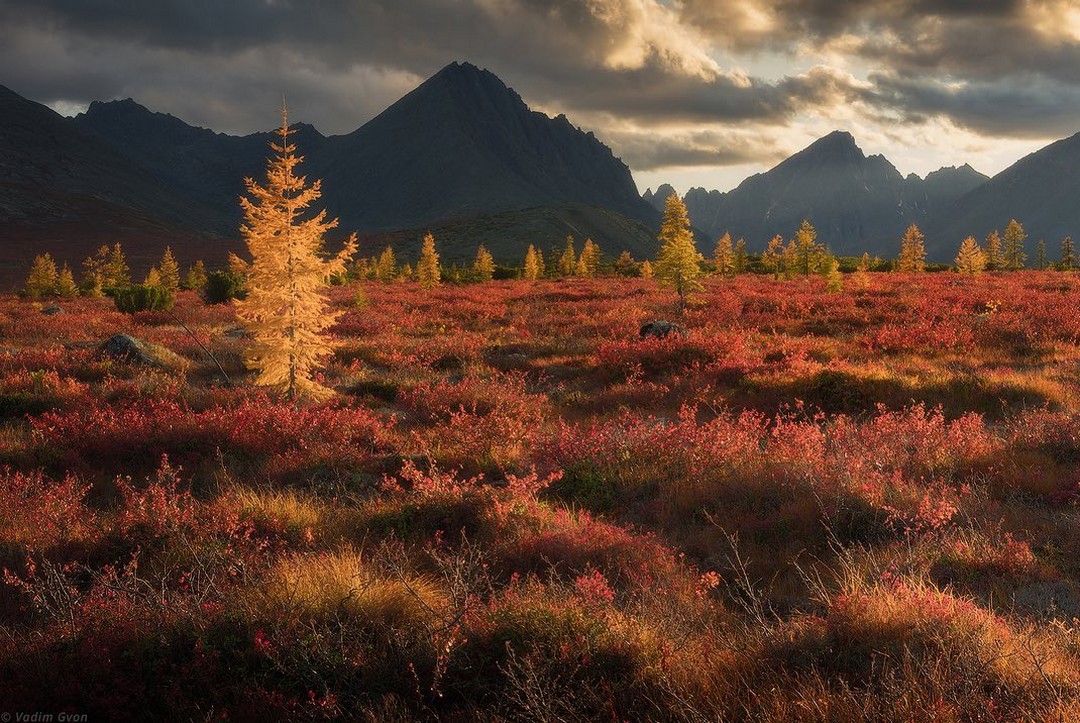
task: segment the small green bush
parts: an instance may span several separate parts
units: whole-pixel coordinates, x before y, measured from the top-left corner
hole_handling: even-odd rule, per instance
[[[174,303],[174,296],[171,290],[155,285],[136,284],[131,286],[112,289],[112,296],[117,309],[126,313],[132,313],[142,311],[163,311],[171,309]]]
[[[207,278],[203,293],[205,301],[209,304],[217,304],[226,303],[234,299],[242,299],[246,297],[245,280],[243,275],[229,271],[219,270],[210,273]]]

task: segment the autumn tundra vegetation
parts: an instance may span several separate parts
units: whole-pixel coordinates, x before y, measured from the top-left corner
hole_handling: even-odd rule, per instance
[[[305,211],[320,189],[300,176],[286,122],[263,184],[249,181],[243,230],[249,254],[228,269],[180,268],[171,252],[137,285],[117,245],[86,260],[82,283],[47,255],[34,262],[23,297],[0,300],[0,696],[3,710],[70,710],[103,719],[630,720],[1076,720],[1080,713],[1080,289],[1069,240],[1058,263],[1027,270],[1021,224],[959,247],[955,270],[928,274],[923,234],[914,226],[904,234],[896,260],[832,258],[809,222],[751,255],[745,241],[721,237],[710,262],[700,256],[680,198],[669,199],[654,261],[604,256],[597,244],[528,245],[520,270],[501,266],[481,247],[471,265],[444,267],[431,234],[407,269],[391,248],[357,260],[352,239],[323,252],[333,221]],[[138,341],[138,353],[116,354],[101,342],[121,332]],[[669,334],[639,335],[643,324],[667,319]]]

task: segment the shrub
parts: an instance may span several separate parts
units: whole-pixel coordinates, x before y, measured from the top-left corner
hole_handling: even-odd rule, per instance
[[[205,301],[209,304],[219,304],[226,303],[234,299],[242,299],[246,297],[245,279],[243,275],[230,271],[219,270],[210,273],[207,277],[203,293]]]
[[[141,284],[137,284],[132,286],[114,289],[113,300],[118,310],[127,313],[134,313],[144,311],[168,311],[174,306],[174,295],[172,291],[161,286]]]

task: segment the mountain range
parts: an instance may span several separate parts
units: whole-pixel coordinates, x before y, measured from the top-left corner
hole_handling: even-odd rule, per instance
[[[746,239],[752,251],[760,250],[775,233],[790,238],[804,217],[814,223],[819,239],[840,255],[859,255],[865,251],[884,257],[895,257],[904,229],[914,222],[926,233],[928,260],[949,263],[963,238],[971,234],[982,240],[990,231],[1003,228],[1014,217],[1022,222],[1028,234],[1028,254],[1032,255],[1038,239],[1045,239],[1053,250],[1064,236],[1080,234],[1080,134],[1054,143],[1030,155],[990,179],[968,165],[941,168],[921,178],[913,173],[905,177],[882,155],[865,156],[850,133],[835,130],[764,173],[753,175],[727,193],[692,187],[684,197],[692,224],[711,240],[726,232]],[[665,183],[642,196],[659,210],[674,189]],[[712,250],[701,243],[703,253]]]
[[[448,261],[471,259],[478,243],[484,243],[498,260],[518,262],[529,242],[545,250],[561,246],[566,234],[592,238],[613,254],[625,249],[642,258],[653,253],[659,214],[639,196],[629,168],[592,134],[578,129],[563,115],[552,118],[529,109],[519,95],[490,72],[467,63],[452,63],[353,133],[326,137],[309,125],[296,123],[294,139],[305,160],[299,171],[324,182],[321,203],[331,216],[340,218],[340,233],[361,232],[361,253],[374,254],[389,240],[405,258],[414,253],[425,230],[438,231],[441,252]],[[170,115],[153,112],[131,100],[92,103],[85,113],[69,119],[3,88],[0,100],[0,252],[0,274],[24,273],[27,260],[44,249],[76,263],[103,241],[122,241],[136,267],[159,256],[165,243],[172,242],[181,260],[199,257],[219,263],[228,251],[239,249],[240,197],[245,177],[262,177],[272,132],[233,136],[190,125]]]
[[[595,136],[574,126],[565,116],[550,117],[534,111],[495,75],[468,63],[451,63],[355,132],[327,137],[308,124],[294,124],[296,142],[305,159],[300,172],[323,181],[325,209],[340,220],[340,236],[359,231],[362,254],[372,255],[391,242],[402,257],[414,256],[423,232],[434,231],[446,261],[467,261],[482,242],[503,262],[519,262],[528,242],[550,251],[568,234],[595,239],[609,255],[628,249],[636,258],[655,256],[659,212],[672,187],[665,185],[639,196],[629,168]],[[136,271],[148,267],[170,243],[182,262],[204,257],[212,265],[242,246],[237,230],[244,177],[262,177],[272,132],[235,136],[200,128],[126,100],[92,103],[84,113],[69,119],[0,85],[0,283],[20,281],[32,256],[45,250],[75,265],[101,243],[122,242]],[[815,224],[821,240],[839,254],[871,253],[891,258],[906,225],[916,223],[925,230],[930,260],[949,261],[964,235],[982,236],[1016,217],[1029,231],[1029,254],[1040,237],[1054,249],[1062,236],[1080,234],[1080,134],[1048,145],[990,179],[967,165],[904,177],[883,155],[865,155],[849,132],[836,131],[726,193],[694,187],[684,197],[703,252],[725,231],[746,239],[751,251],[759,251],[775,233],[789,238],[804,217]]]

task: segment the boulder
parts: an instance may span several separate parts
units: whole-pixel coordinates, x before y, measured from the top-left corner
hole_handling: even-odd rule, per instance
[[[42,308],[42,314],[50,316],[56,315],[65,313],[61,307],[54,305]]]
[[[99,348],[99,355],[123,363],[128,363],[174,371],[187,367],[187,361],[176,353],[162,346],[137,339],[126,334],[116,334],[104,342]]]
[[[671,322],[660,320],[656,320],[645,323],[641,328],[639,332],[639,337],[643,339],[650,338],[655,338],[662,339],[667,337],[672,334],[681,335],[685,335],[685,329],[681,326]]]
[[[225,330],[223,334],[226,338],[235,339],[251,339],[253,334],[243,327],[236,327]]]

